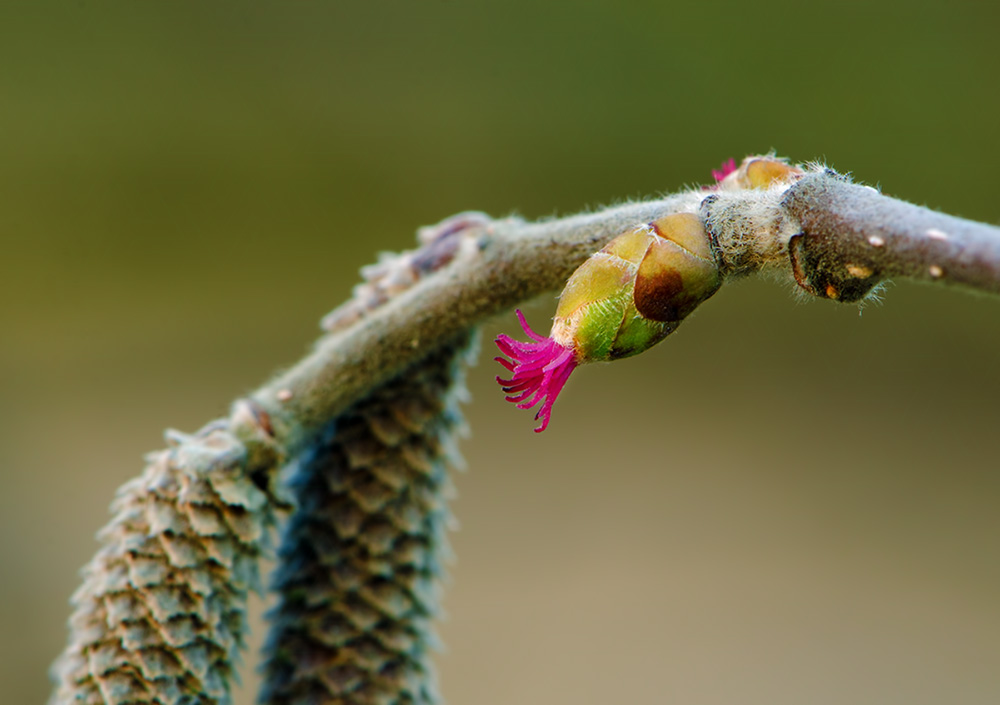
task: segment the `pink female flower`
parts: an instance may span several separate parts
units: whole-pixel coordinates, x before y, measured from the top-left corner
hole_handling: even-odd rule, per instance
[[[714,293],[722,282],[711,239],[696,213],[675,213],[625,231],[591,256],[571,276],[561,293],[549,338],[533,332],[519,310],[517,316],[530,341],[522,342],[500,334],[495,342],[505,357],[495,358],[510,374],[508,379],[497,378],[508,400],[524,410],[542,404],[535,418],[541,421],[536,433],[547,428],[553,404],[574,369],[584,363],[616,360],[643,352],[670,334],[695,307]]]
[[[558,343],[553,339],[539,335],[530,328],[521,311],[517,309],[516,314],[524,331],[532,341],[526,342],[517,341],[506,335],[499,335],[495,341],[500,351],[511,360],[499,356],[494,359],[511,373],[510,379],[495,378],[507,394],[506,400],[516,404],[518,408],[527,409],[542,404],[534,418],[542,422],[535,432],[542,432],[548,425],[553,404],[578,362],[573,350]]]
[[[720,169],[716,170],[712,169],[712,175],[716,182],[720,182],[729,175],[737,170],[734,158],[730,158],[728,161],[724,162],[720,165]]]

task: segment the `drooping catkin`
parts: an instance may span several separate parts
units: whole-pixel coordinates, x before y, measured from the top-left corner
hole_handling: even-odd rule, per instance
[[[192,436],[172,432],[167,436],[173,447],[150,455],[144,474],[121,487],[111,507],[115,517],[98,535],[104,545],[83,572],[84,582],[71,599],[74,606],[69,645],[52,670],[57,685],[49,705],[139,705],[223,705],[230,702],[230,686],[246,630],[245,604],[249,590],[259,588],[258,558],[265,551],[275,503],[269,489],[267,469],[252,473],[249,447],[228,429],[226,422],[214,422]],[[252,468],[261,469],[255,456]]]
[[[231,702],[230,689],[246,631],[245,603],[249,590],[259,588],[257,560],[265,551],[276,508],[288,508],[274,479],[288,438],[277,442],[266,414],[251,401],[238,402],[229,420],[213,422],[193,436],[170,432],[171,449],[150,455],[143,475],[121,487],[111,509],[116,516],[98,536],[105,545],[83,571],[83,584],[74,595],[69,645],[52,669],[56,687],[49,704],[122,705],[224,705]],[[364,557],[369,567],[384,571],[385,581],[368,580],[364,591],[344,590],[348,603],[362,598],[394,615],[399,624],[377,633],[396,658],[378,672],[378,693],[393,682],[397,693],[413,692],[421,703],[432,699],[433,685],[425,654],[431,636],[427,624],[434,606],[434,584],[445,550],[445,458],[456,459],[452,439],[460,423],[456,404],[463,388],[458,360],[473,337],[468,333],[436,350],[403,381],[378,389],[338,422],[335,445],[325,436],[321,445],[306,449],[300,468],[346,451],[350,463],[361,462],[373,439],[390,449],[382,466],[365,466],[371,481],[347,492],[365,512],[378,511],[379,481],[400,498],[382,507],[383,518],[407,533],[393,546],[394,557]],[[366,268],[353,298],[326,318],[322,327],[331,332],[346,328],[453,259],[469,239],[465,236],[489,221],[480,213],[465,213],[420,231],[418,250],[382,257],[379,264]],[[295,596],[283,590],[271,643],[269,668],[284,669],[285,637],[296,650],[296,617],[288,612]],[[385,522],[370,521],[363,528],[373,534],[355,537],[363,552],[387,540]],[[307,512],[290,523],[289,538],[297,536],[295,528],[313,522],[311,497],[299,482],[300,504]],[[319,611],[334,606],[337,588],[317,582],[319,598],[310,601]],[[286,541],[285,559],[300,561],[309,550],[299,543]],[[282,566],[278,578],[293,581],[307,563]],[[369,419],[374,435],[366,440],[357,414]],[[398,597],[412,601],[411,613],[392,598],[394,588]],[[354,605],[351,614],[358,619],[363,609]],[[402,432],[400,444],[389,438]]]
[[[462,366],[472,335],[467,333],[382,387],[337,419],[323,440],[300,459],[290,481],[298,504],[284,531],[274,583],[280,601],[270,615],[272,629],[265,646],[264,683],[259,701],[268,705],[340,703],[428,705],[439,701],[429,653],[435,642],[430,623],[437,610],[439,581],[449,552],[446,537],[450,484],[446,465],[458,463],[455,439],[463,425],[457,405],[465,393]]]

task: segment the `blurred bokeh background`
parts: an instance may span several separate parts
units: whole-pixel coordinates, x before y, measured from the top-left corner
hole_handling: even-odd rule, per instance
[[[415,228],[468,208],[537,219],[707,181],[722,159],[773,149],[796,160],[822,159],[896,196],[975,219],[1000,223],[996,29],[1000,15],[997,3],[770,3],[538,2],[106,3],[0,5],[0,479],[0,675],[5,703],[38,703],[48,697],[47,666],[64,646],[67,603],[116,487],[136,474],[168,425],[191,432],[308,348],[323,314],[343,299],[377,251],[410,248]],[[664,344],[639,358],[579,371],[559,401],[549,431],[533,435],[531,416],[502,402],[489,361],[470,370],[468,472],[458,478],[456,553],[439,662],[445,696],[454,705],[593,703],[783,704],[1000,703],[1000,301],[901,282],[887,290],[884,303],[864,309],[797,300],[787,285],[755,280],[729,285]],[[250,652],[239,704],[252,703],[256,652]],[[554,298],[529,305],[530,320],[545,329]],[[484,341],[517,326],[511,314],[485,327]]]

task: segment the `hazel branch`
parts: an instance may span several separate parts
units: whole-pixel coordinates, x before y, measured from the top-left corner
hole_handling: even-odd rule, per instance
[[[856,185],[824,173],[807,175],[787,191],[781,205],[797,220],[801,233],[792,238],[790,250],[793,273],[800,285],[817,296],[855,302],[882,279],[901,276],[923,281],[954,284],[993,294],[1000,293],[1000,228],[947,215],[885,196],[868,187]]]
[[[902,276],[1000,294],[1000,228],[949,216],[893,199],[822,168],[803,170],[770,157],[752,157],[719,173],[717,186],[537,224],[466,212],[420,232],[421,247],[366,268],[353,298],[324,319],[326,334],[307,357],[233,406],[230,418],[211,423],[194,436],[171,435],[171,449],[152,455],[145,474],[122,489],[103,547],[86,570],[84,584],[78,592],[68,648],[56,668],[57,687],[52,703],[228,702],[233,665],[242,642],[244,605],[276,511],[289,505],[275,470],[307,451],[325,447],[336,455],[341,447],[322,443],[332,420],[347,427],[355,416],[359,433],[395,439],[394,420],[431,445],[430,464],[445,460],[437,446],[456,423],[447,408],[426,428],[403,410],[426,397],[426,390],[406,387],[401,373],[444,363],[448,356],[430,359],[485,319],[530,298],[559,289],[583,262],[626,230],[639,239],[668,235],[694,274],[717,273],[707,290],[686,291],[682,274],[654,257],[643,257],[630,292],[638,312],[660,323],[659,294],[667,293],[677,316],[687,315],[682,293],[695,305],[727,278],[769,269],[782,271],[815,296],[846,302],[861,300],[882,278]],[[554,395],[559,385],[544,377],[536,356],[519,367],[511,360],[509,393],[520,394],[533,385]],[[386,440],[384,454],[357,461],[361,479],[388,472],[398,453],[411,466],[414,459]],[[413,648],[381,644],[424,676],[425,638]],[[286,640],[280,627],[271,653],[280,684],[307,682],[287,673],[281,650]],[[431,611],[432,601],[420,599],[419,609],[401,621],[424,636],[423,613]],[[437,532],[437,499],[430,498],[415,515],[430,517],[430,534]],[[526,356],[531,345],[509,341],[511,357]],[[352,499],[364,503],[368,495],[348,489]],[[391,391],[396,407],[378,406]],[[299,613],[281,624],[296,626]]]
[[[423,248],[383,265],[372,279],[383,284],[362,292],[370,300],[350,302],[327,318],[331,333],[320,340],[310,355],[253,394],[252,401],[269,416],[277,444],[290,452],[308,442],[323,425],[418,359],[422,349],[535,296],[558,289],[578,265],[625,228],[676,213],[697,211],[714,239],[722,271],[731,277],[774,267],[792,274],[803,288],[818,296],[846,302],[861,300],[883,277],[906,276],[927,281],[958,283],[986,292],[1000,293],[1000,228],[945,215],[894,199],[821,168],[808,173],[792,168],[793,179],[756,189],[739,179],[749,161],[715,190],[689,190],[658,200],[627,204],[592,213],[533,223],[514,219],[490,220],[481,214],[462,214],[422,233]]]
[[[577,266],[620,231],[636,223],[650,220],[661,214],[694,210],[704,194],[695,190],[648,202],[633,203],[589,214],[529,224],[517,219],[491,220],[482,215],[458,216],[460,227],[454,228],[450,219],[431,231],[423,248],[389,266],[384,278],[390,281],[385,302],[359,316],[356,302],[350,302],[326,319],[335,332],[320,339],[311,354],[253,394],[252,401],[269,415],[277,443],[293,450],[308,442],[324,424],[419,358],[427,346],[448,338],[525,300],[558,289]],[[392,279],[417,278],[404,292],[393,292]],[[447,264],[436,268],[439,259],[448,259]]]

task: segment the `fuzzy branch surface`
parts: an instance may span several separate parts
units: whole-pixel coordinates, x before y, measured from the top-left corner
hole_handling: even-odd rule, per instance
[[[697,212],[713,237],[720,266],[728,276],[748,275],[766,269],[784,271],[809,293],[847,303],[861,300],[885,277],[909,277],[937,284],[960,284],[983,292],[1000,293],[1000,228],[946,215],[892,198],[818,166],[794,182],[765,189],[691,190],[655,200],[626,204],[586,214],[531,223],[514,218],[493,220],[479,213],[461,214],[421,232],[422,248],[389,260],[354,298],[327,318],[329,334],[320,339],[309,356],[252,394],[252,402],[269,416],[277,444],[290,452],[306,444],[330,420],[421,357],[425,349],[539,294],[558,290],[578,265],[626,228],[676,213]]]

